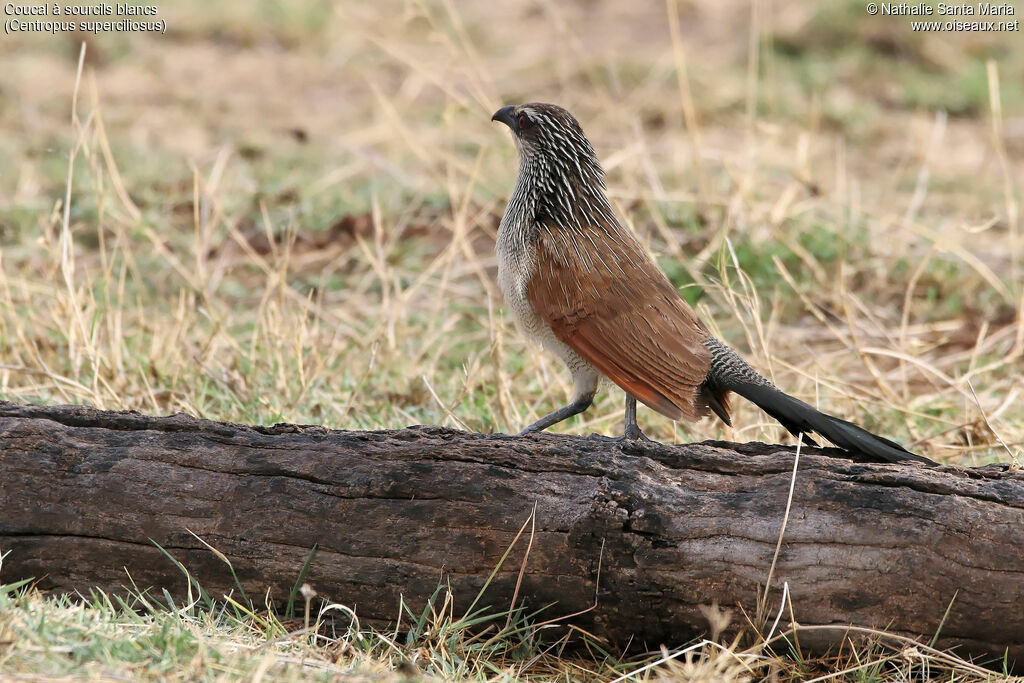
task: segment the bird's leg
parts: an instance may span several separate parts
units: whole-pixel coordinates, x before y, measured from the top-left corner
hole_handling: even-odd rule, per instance
[[[520,432],[519,437],[532,433],[541,431],[566,419],[583,412],[593,403],[593,394],[578,396],[574,398],[573,402],[554,411],[536,421]]]
[[[636,416],[636,407],[637,403],[635,397],[627,393],[625,407],[625,420],[624,435],[617,437],[611,437],[595,434],[590,435],[588,438],[601,441],[619,443],[630,440],[639,440],[651,442],[653,441],[643,434],[637,423]]]
[[[625,413],[624,439],[629,440],[637,440],[652,441],[643,434],[637,423],[636,414],[637,403],[635,397],[628,393],[626,394]]]

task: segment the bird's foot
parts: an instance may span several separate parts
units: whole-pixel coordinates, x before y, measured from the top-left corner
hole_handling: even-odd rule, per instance
[[[625,428],[625,432],[622,438],[626,440],[643,441],[653,443],[654,441],[645,435],[643,433],[637,424],[628,424]]]
[[[594,441],[599,441],[607,443],[617,443],[622,441],[627,437],[623,436],[617,437],[612,437],[596,433],[592,433],[583,438]]]
[[[600,441],[608,443],[623,443],[629,441],[641,441],[651,443],[655,443],[654,441],[642,433],[640,429],[634,425],[633,429],[627,428],[622,436],[614,437],[607,436],[595,433],[589,434],[586,438],[591,440]]]

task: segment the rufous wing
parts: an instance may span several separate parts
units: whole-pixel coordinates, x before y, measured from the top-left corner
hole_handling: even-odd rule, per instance
[[[545,226],[540,229],[533,275],[527,286],[527,296],[538,315],[550,325],[554,335],[632,396],[671,419],[697,420],[708,412],[706,403],[700,399],[698,390],[710,370],[711,353],[702,343],[707,334],[692,308],[681,297],[636,239],[623,228],[599,226],[567,231],[556,226]]]

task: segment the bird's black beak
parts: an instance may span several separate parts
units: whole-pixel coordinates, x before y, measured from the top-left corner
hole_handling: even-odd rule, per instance
[[[514,105],[508,105],[497,110],[493,115],[491,121],[499,121],[507,125],[509,128],[514,130],[515,119],[513,114],[515,107]]]

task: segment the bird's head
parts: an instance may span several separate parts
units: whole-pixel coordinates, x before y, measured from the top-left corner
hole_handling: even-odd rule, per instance
[[[576,119],[565,108],[543,102],[504,106],[493,114],[492,121],[500,121],[511,129],[521,161],[539,162],[545,166],[564,167],[566,171],[573,168],[583,175],[604,176],[593,148]]]

